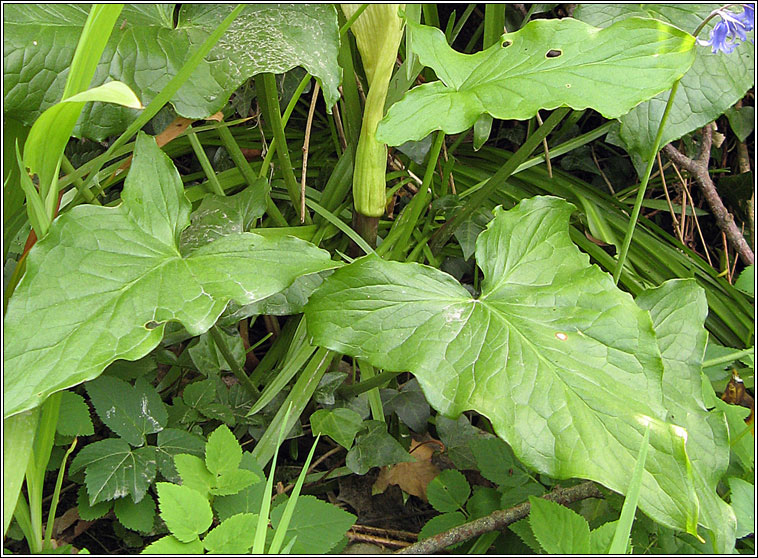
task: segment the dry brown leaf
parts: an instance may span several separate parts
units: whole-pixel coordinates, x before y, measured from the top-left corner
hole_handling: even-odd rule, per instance
[[[397,485],[407,493],[418,497],[427,502],[426,489],[428,485],[441,471],[431,462],[434,452],[444,450],[444,444],[438,440],[430,438],[420,441],[412,440],[410,452],[418,461],[400,463],[390,466],[382,467],[378,477],[372,488],[372,494],[379,494],[384,492],[389,485]]]

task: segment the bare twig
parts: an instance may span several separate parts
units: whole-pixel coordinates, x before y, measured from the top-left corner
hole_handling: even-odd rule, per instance
[[[552,172],[552,168],[547,139],[543,138],[542,142],[545,155],[545,159],[549,178],[553,178]],[[544,124],[538,112],[535,116],[538,123],[541,127]]]
[[[671,144],[664,147],[664,153],[675,163],[688,170],[695,179],[704,195],[720,229],[724,231],[730,243],[736,250],[746,265],[754,264],[754,254],[744,237],[734,222],[734,218],[728,211],[721,200],[708,172],[708,163],[710,156],[713,129],[711,125],[707,125],[703,130],[701,152],[694,161],[680,152]]]
[[[302,149],[303,153],[303,157],[301,179],[301,208],[300,215],[301,224],[305,222],[306,206],[305,198],[306,184],[306,176],[308,155],[309,143],[313,117],[320,87],[318,81],[316,81],[314,88],[306,124],[304,143]]]
[[[657,160],[659,168],[661,171],[661,176],[663,189],[673,222],[674,228],[681,243],[684,244],[683,234],[678,227],[680,226],[670,198],[665,177],[665,173],[663,173],[663,167],[660,155],[658,152],[657,156]],[[594,148],[593,150],[593,158],[594,156]]]
[[[528,515],[530,510],[529,501],[505,510],[498,510],[486,516],[421,541],[400,550],[395,553],[422,554],[429,554],[443,549],[449,546],[472,538],[491,531],[500,530]],[[588,481],[568,488],[557,487],[542,498],[564,505],[589,498],[603,498],[602,494],[594,482]]]

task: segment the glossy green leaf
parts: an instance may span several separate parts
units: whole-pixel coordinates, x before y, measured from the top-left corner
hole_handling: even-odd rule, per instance
[[[529,517],[529,522],[536,539],[544,550],[549,554],[590,554],[590,531],[588,523],[581,515],[566,507],[554,502],[532,496],[529,499],[531,506]]]
[[[186,83],[170,100],[180,116],[202,118],[221,110],[237,87],[251,77],[262,72],[283,73],[296,66],[302,66],[320,81],[329,107],[339,98],[340,69],[336,61],[339,43],[336,11],[331,4],[282,5],[260,4],[246,7]],[[235,6],[224,4],[183,4],[178,9],[178,25],[173,24],[173,6],[149,4],[125,5],[91,82],[96,85],[115,79],[126,83],[146,106],[157,95],[200,45]],[[4,15],[4,112],[29,125],[46,109],[60,99],[73,53],[88,11],[88,6],[66,4],[37,4],[28,6],[9,6]],[[134,110],[96,104],[85,108],[75,134],[99,140],[121,133],[134,118]]]
[[[133,450],[126,441],[116,438],[107,438],[84,446],[71,463],[70,472],[74,473],[85,468],[85,479],[90,505],[130,495],[137,504],[143,497],[156,475],[156,459],[154,447],[143,447]]]
[[[448,469],[443,471],[432,480],[427,486],[427,496],[430,504],[437,510],[441,512],[450,512],[462,510],[471,493],[471,488],[463,473],[455,469]]]
[[[4,458],[3,485],[3,533],[5,534],[11,522],[32,451],[33,444],[39,420],[39,410],[28,411],[3,420],[3,454]]]
[[[89,407],[82,396],[70,391],[64,391],[61,396],[61,404],[59,412],[59,417],[56,427],[57,433],[66,436],[89,436],[94,434],[94,426],[91,419]]]
[[[231,298],[244,305],[267,297],[288,287],[296,277],[335,267],[328,253],[306,242],[290,237],[275,240],[248,233],[225,236],[182,257],[176,245],[182,230],[187,226],[190,206],[183,193],[183,185],[170,160],[157,147],[154,140],[143,134],[137,137],[134,160],[122,193],[123,203],[116,207],[79,206],[56,219],[47,236],[33,246],[27,260],[27,271],[10,300],[5,318],[4,355],[4,412],[6,417],[40,404],[49,394],[97,377],[106,366],[117,359],[135,360],[145,355],[161,341],[166,320],[179,321],[191,335],[200,335],[212,326]],[[39,323],[46,326],[40,335]]]
[[[529,119],[540,110],[568,106],[578,110],[593,108],[608,118],[617,118],[638,104],[669,88],[690,66],[694,57],[692,36],[674,27],[649,19],[628,19],[601,31],[575,19],[567,18],[559,20],[534,20],[518,31],[504,35],[496,44],[476,54],[467,55],[451,50],[440,29],[408,23],[413,32],[413,47],[423,64],[432,68],[441,80],[416,87],[391,107],[377,129],[377,139],[392,146],[410,140],[419,140],[436,129],[452,134],[467,130],[485,113],[500,119]]]
[[[719,52],[713,54],[708,46],[696,46],[694,62],[682,79],[664,130],[661,145],[665,145],[713,121],[741,98],[754,83],[754,48],[747,42],[740,45],[729,55]],[[690,32],[694,31],[716,6],[711,4],[636,4],[617,3],[613,4],[580,4],[574,13],[574,17],[596,27],[607,27],[631,17],[653,18]],[[641,104],[621,118],[620,138],[627,150],[632,154],[640,175],[650,154],[668,98],[668,91],[664,91],[651,99]],[[698,37],[704,40],[719,18],[710,21]],[[752,39],[754,31],[746,33]],[[625,78],[621,83],[629,83]]]
[[[476,460],[476,467],[486,479],[501,487],[514,487],[523,485],[529,482],[531,476],[516,459],[510,447],[499,438],[477,438],[470,440],[469,445]]]
[[[249,553],[253,543],[257,519],[257,515],[249,513],[242,513],[233,516],[225,520],[207,534],[203,540],[203,544],[209,554],[224,554],[228,555],[237,554],[245,554]]]
[[[161,517],[172,534],[179,540],[186,543],[191,542],[211,526],[213,518],[212,510],[206,498],[191,488],[164,482],[160,482],[156,484]]]
[[[508,212],[496,208],[495,217],[478,239],[476,256],[484,276],[481,297],[473,298],[454,278],[427,266],[384,261],[374,256],[364,257],[332,274],[312,296],[306,308],[307,327],[316,344],[366,360],[378,368],[415,373],[431,406],[450,417],[472,408],[488,417],[497,433],[523,463],[554,478],[589,478],[624,493],[647,424],[651,424],[651,444],[639,507],[659,523],[694,532],[697,519],[697,506],[683,429],[668,422],[662,391],[663,365],[650,316],[636,306],[630,295],[617,289],[612,280],[573,245],[568,234],[568,222],[574,206],[556,198],[538,197],[525,200]]]
[[[687,433],[686,449],[692,464],[695,490],[700,507],[699,522],[714,533],[719,553],[730,552],[733,547],[736,522],[733,511],[718,495],[717,485],[729,466],[729,445],[726,421],[723,413],[717,410],[708,412],[703,398],[701,372],[707,334],[703,326],[708,309],[705,293],[693,279],[669,280],[659,287],[645,291],[637,297],[637,304],[651,314],[664,364],[663,388],[664,404],[668,407],[670,421],[686,429]]]
[[[122,525],[126,528],[144,533],[148,533],[152,530],[155,516],[156,506],[152,496],[148,495],[139,502],[135,504],[130,497],[121,498],[115,501],[114,506],[114,511],[117,518]]]
[[[87,392],[100,419],[107,426],[115,433],[134,446],[142,446],[145,442],[145,436],[161,431],[165,425],[168,418],[166,408],[156,390],[142,378],[137,379],[134,388],[120,379],[108,376],[104,376],[86,384]]]
[[[420,433],[425,431],[430,414],[430,408],[417,381],[413,379],[406,383],[398,390],[389,388],[380,390],[384,413],[388,415],[394,412],[402,422],[413,430]]]
[[[260,178],[255,183],[234,195],[230,196],[222,196],[215,194],[207,194],[202,200],[198,208],[190,214],[191,224],[181,233],[180,248],[183,254],[223,236],[249,231],[256,220],[265,213],[270,186],[264,178]]]
[[[362,428],[363,424],[361,416],[356,412],[347,408],[338,408],[329,410],[325,409],[320,409],[316,411],[311,415],[310,420],[313,434],[323,434],[329,436],[336,442],[345,448],[349,450],[358,431]]]
[[[460,525],[466,524],[466,518],[462,512],[456,511],[454,512],[444,513],[434,517],[427,522],[418,534],[418,539],[423,540],[438,534],[449,530]]]
[[[731,493],[731,502],[737,518],[738,527],[735,535],[738,539],[744,537],[754,532],[755,516],[755,488],[753,484],[739,478],[731,477],[728,482]]]

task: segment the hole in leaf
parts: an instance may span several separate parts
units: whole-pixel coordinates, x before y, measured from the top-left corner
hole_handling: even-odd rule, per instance
[[[501,44],[502,47],[505,48],[512,45],[513,42],[511,40],[505,39]]]
[[[562,332],[556,332],[555,335],[556,338],[561,341],[566,341],[568,338],[567,334]]]
[[[562,51],[560,50],[551,49],[545,54],[546,58],[556,58],[562,55]]]
[[[144,326],[146,329],[151,330],[155,329],[156,328],[160,325],[158,322],[151,320],[152,321],[148,321]]]

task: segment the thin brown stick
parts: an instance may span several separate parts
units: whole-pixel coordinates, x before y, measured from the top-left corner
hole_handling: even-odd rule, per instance
[[[335,104],[333,108],[333,114],[334,118],[338,136],[343,151],[347,149],[347,144],[344,130],[339,109],[339,105]]]
[[[302,225],[305,222],[306,206],[305,200],[306,180],[306,176],[309,144],[312,124],[317,99],[320,88],[318,81],[316,81],[313,91],[312,97],[306,124],[304,143],[302,148],[303,154],[303,159],[301,177],[301,204],[300,219]]]
[[[484,517],[454,528],[409,546],[395,553],[420,554],[430,554],[443,549],[451,545],[461,542],[491,531],[500,530],[517,521],[524,518],[529,514],[530,508],[529,502],[525,502],[505,510],[498,510]],[[588,498],[603,498],[602,494],[593,481],[587,481],[568,488],[557,487],[542,498],[565,505]]]
[[[710,156],[713,129],[711,125],[703,127],[703,134],[701,151],[696,160],[691,159],[677,150],[674,146],[670,144],[664,147],[664,153],[674,162],[689,171],[701,189],[719,228],[724,231],[730,244],[734,247],[746,265],[754,265],[754,253],[736,225],[733,217],[728,211],[721,200],[708,172],[708,163]]]
[[[675,229],[681,243],[684,244],[683,234],[679,231],[679,220],[678,220],[671,201],[668,190],[660,154],[660,151],[657,155],[657,159],[658,165],[661,171],[662,184],[664,192]],[[594,157],[594,148],[592,152]]]

